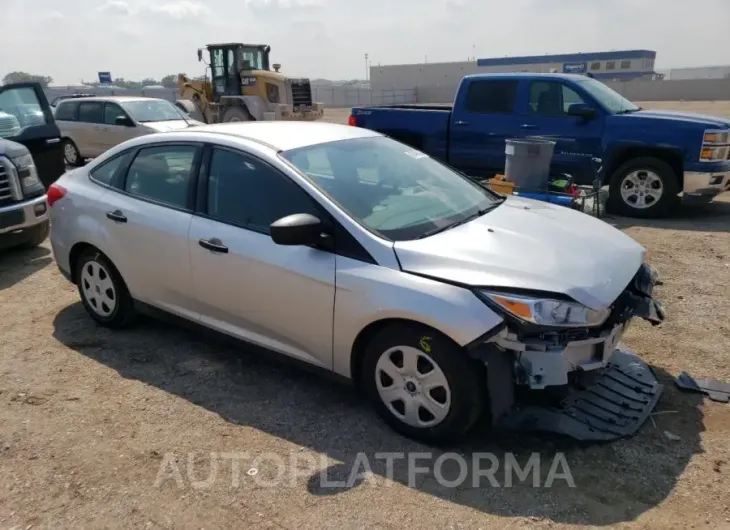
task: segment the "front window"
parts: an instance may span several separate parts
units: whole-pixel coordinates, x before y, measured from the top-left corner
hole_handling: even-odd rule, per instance
[[[577,81],[581,87],[594,98],[611,113],[626,113],[635,112],[642,109],[603,83],[594,79],[585,78]]]
[[[142,100],[126,101],[121,104],[134,120],[140,123],[148,122],[171,121],[176,121],[185,119],[180,110],[171,103],[164,100],[147,99],[149,100]]]
[[[255,48],[244,48],[241,52],[239,70],[265,70],[269,68],[264,56],[263,50]]]
[[[296,167],[355,220],[368,229],[394,241],[415,239],[476,217],[502,202],[502,198],[425,154],[401,143],[385,137],[370,137],[345,140],[311,146],[283,152],[282,156]]]

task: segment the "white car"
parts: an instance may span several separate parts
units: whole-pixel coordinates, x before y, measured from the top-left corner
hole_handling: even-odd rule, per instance
[[[124,142],[90,163],[63,176],[48,189],[54,257],[62,273],[76,285],[88,314],[101,325],[118,328],[131,324],[139,312],[164,312],[335,373],[360,385],[384,419],[401,433],[436,443],[464,435],[486,411],[495,424],[537,426],[584,438],[605,439],[631,434],[643,423],[659,398],[661,387],[641,359],[616,348],[627,323],[637,316],[659,324],[664,312],[651,294],[657,276],[643,261],[644,249],[628,236],[604,222],[568,208],[494,193],[427,155],[373,131],[336,124],[281,121],[212,125],[176,132],[155,134]],[[520,406],[515,390],[578,389],[589,375],[602,374],[597,386],[560,408],[543,399],[542,414]]]
[[[163,99],[139,97],[117,96],[93,96],[91,97],[77,97],[60,100],[55,106],[54,117],[61,131],[66,163],[72,166],[84,165],[86,159],[96,157],[111,148],[129,139],[148,134],[183,129],[203,124],[193,119],[173,104]]]

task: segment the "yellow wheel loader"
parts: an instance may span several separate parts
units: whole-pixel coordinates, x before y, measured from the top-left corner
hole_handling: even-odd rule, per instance
[[[310,80],[306,78],[292,78],[279,73],[280,65],[274,63],[272,72],[269,61],[270,45],[227,43],[223,44],[210,44],[205,47],[210,57],[203,80],[191,80],[184,74],[178,74],[179,98],[176,105],[204,123],[215,123],[237,121],[292,120],[313,121],[323,117],[324,104],[313,102]],[[203,61],[203,49],[198,49],[198,60]],[[211,74],[208,78],[208,66]]]

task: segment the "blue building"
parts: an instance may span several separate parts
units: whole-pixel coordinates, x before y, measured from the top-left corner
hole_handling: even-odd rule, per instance
[[[646,77],[651,78],[655,75],[654,68],[656,52],[648,50],[628,50],[620,51],[569,54],[477,59],[477,69],[478,73],[532,72],[555,72],[584,74],[589,72],[596,78],[624,80]]]

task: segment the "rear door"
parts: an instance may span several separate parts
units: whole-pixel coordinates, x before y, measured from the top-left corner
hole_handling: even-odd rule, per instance
[[[79,104],[77,123],[75,125],[75,141],[79,150],[83,158],[93,158],[103,153],[107,148],[102,136],[105,132],[105,128],[103,121],[103,115],[104,101],[81,101]]]
[[[192,217],[193,203],[202,146],[196,143],[178,142],[147,145],[139,149],[130,162],[125,174],[114,178],[113,187],[101,198],[104,208],[103,230],[109,241],[114,243],[110,246],[111,258],[118,266],[134,298],[179,316],[194,320],[198,318],[196,307],[197,302],[193,292],[188,244],[188,232]]]
[[[474,79],[461,89],[455,102],[451,119],[449,164],[472,176],[483,177],[505,170],[505,139],[517,136],[519,117],[515,114],[519,79]]]
[[[521,111],[520,136],[535,135],[548,138],[556,142],[551,168],[555,172],[571,174],[577,184],[590,184],[594,177],[591,158],[596,157],[600,158],[602,151],[602,137],[605,121],[602,113],[588,98],[584,98],[575,88],[557,80],[531,80],[527,89],[526,107]],[[568,108],[574,104],[585,104],[593,106],[597,112],[591,119],[568,115]]]
[[[32,155],[41,181],[46,188],[61,176],[65,170],[60,131],[54,119],[51,108],[39,83],[29,82],[27,83],[17,83],[0,86],[0,137],[23,144],[28,148]]]

